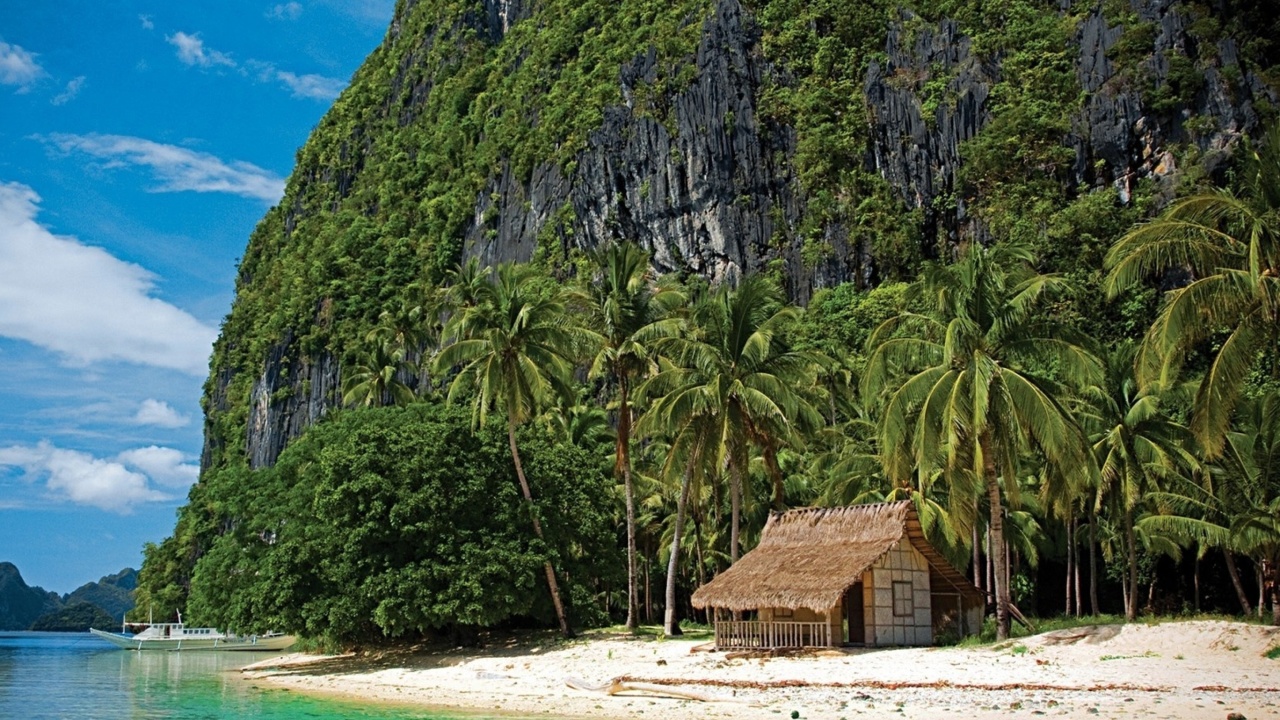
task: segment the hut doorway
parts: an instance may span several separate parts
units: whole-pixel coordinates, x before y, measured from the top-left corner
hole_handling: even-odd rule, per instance
[[[864,588],[863,584],[860,580],[846,591],[842,600],[844,619],[844,644],[853,645],[865,645]]]

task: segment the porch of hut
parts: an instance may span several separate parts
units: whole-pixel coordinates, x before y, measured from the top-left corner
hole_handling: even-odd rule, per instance
[[[773,650],[812,647],[930,645],[941,632],[969,635],[980,629],[986,597],[927,542],[911,501],[839,508],[808,508],[770,515],[758,546],[693,595],[694,606],[712,610],[716,648]]]

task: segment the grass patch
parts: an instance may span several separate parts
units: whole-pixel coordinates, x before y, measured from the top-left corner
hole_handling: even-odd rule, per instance
[[[1149,658],[1160,657],[1160,655],[1152,651],[1148,651],[1137,655],[1104,655],[1100,657],[1100,661],[1106,661],[1132,659]]]
[[[634,630],[628,630],[623,624],[618,624],[585,631],[580,635],[585,638],[590,637],[628,635],[638,638],[649,639],[665,639],[664,627],[660,625],[640,625]],[[712,626],[695,623],[681,622],[680,627],[684,634],[676,639],[699,640],[713,639],[714,633]]]
[[[1023,644],[1019,644],[1014,646],[1011,650],[1011,654],[1017,656],[1023,655],[1027,654],[1029,650],[1027,646]]]
[[[1276,660],[1280,658],[1280,645],[1276,645],[1267,650],[1263,655],[1268,659]]]

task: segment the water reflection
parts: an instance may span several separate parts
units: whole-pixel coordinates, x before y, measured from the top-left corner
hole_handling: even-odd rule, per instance
[[[269,652],[130,651],[117,648],[87,633],[0,633],[0,720],[63,720],[71,718],[89,718],[96,720],[350,720],[358,717],[380,720],[423,720],[440,716],[426,711],[329,702],[289,693],[265,691],[254,687],[235,670],[245,665],[280,654]]]
[[[0,718],[21,718],[33,720],[77,717],[123,720],[254,717],[264,695],[254,692],[233,670],[279,653],[141,652],[120,650],[87,634],[1,633],[0,644]]]

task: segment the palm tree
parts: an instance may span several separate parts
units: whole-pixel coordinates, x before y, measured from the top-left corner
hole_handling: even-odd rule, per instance
[[[543,415],[543,420],[561,441],[593,452],[598,451],[606,444],[614,444],[615,433],[604,410],[593,404],[578,403],[571,405],[556,405],[549,408]],[[612,464],[611,454],[605,458]]]
[[[1032,445],[1064,475],[1087,472],[1089,455],[1083,434],[1064,404],[1069,385],[1088,385],[1101,373],[1100,362],[1067,333],[1037,319],[1034,313],[1041,299],[1067,288],[1060,278],[1038,274],[1029,266],[1033,255],[1023,246],[1004,244],[989,248],[971,246],[954,265],[929,264],[914,289],[933,306],[927,314],[905,313],[880,325],[868,339],[869,360],[861,382],[863,398],[880,398],[884,405],[879,427],[882,462],[887,478],[897,485],[906,484],[913,473],[928,479],[939,469],[946,475],[955,523],[973,520],[972,498],[984,490],[988,506],[995,581],[998,638],[1008,636],[1010,599],[1003,524],[1004,496],[1012,507],[1018,502],[1018,456]],[[1041,368],[1055,368],[1056,379],[1039,372]]]
[[[594,340],[591,333],[573,325],[561,299],[562,292],[540,292],[531,266],[501,265],[495,274],[473,286],[472,303],[456,309],[445,329],[447,344],[436,358],[436,370],[441,373],[460,367],[450,386],[448,398],[451,403],[467,391],[474,391],[473,418],[477,426],[483,425],[491,407],[506,416],[509,445],[517,476],[536,536],[541,540],[544,536],[517,446],[516,428],[555,400],[571,397],[570,380],[574,357]],[[549,558],[543,567],[562,635],[573,635],[561,600],[553,564]]]
[[[780,289],[765,276],[751,276],[734,289],[722,285],[695,305],[692,316],[694,338],[671,341],[673,362],[645,384],[646,392],[658,396],[646,414],[651,426],[673,435],[697,419],[700,427],[713,429],[729,470],[731,509],[730,560],[735,562],[739,556],[743,481],[750,459],[749,444],[754,443],[764,448],[799,442],[796,423],[820,425],[820,418],[803,391],[812,385],[817,358],[809,353],[792,350],[782,340],[782,330],[799,317],[799,309],[784,304]]]
[[[1149,494],[1167,487],[1173,479],[1194,471],[1199,464],[1188,450],[1191,438],[1186,428],[1172,420],[1163,410],[1161,396],[1153,392],[1141,390],[1132,375],[1135,348],[1123,343],[1109,355],[1105,384],[1091,388],[1085,394],[1091,406],[1086,417],[1093,430],[1091,437],[1100,473],[1096,502],[1099,508],[1105,505],[1111,507],[1113,517],[1121,518],[1127,564],[1126,620],[1136,620],[1138,583],[1138,543],[1135,531],[1135,514]]]
[[[1230,419],[1246,376],[1270,350],[1273,376],[1278,372],[1275,348],[1280,340],[1280,124],[1274,125],[1259,150],[1246,140],[1241,154],[1240,191],[1225,189],[1198,194],[1174,203],[1161,216],[1128,232],[1108,253],[1107,293],[1113,297],[1149,277],[1175,271],[1190,271],[1190,283],[1171,291],[1142,344],[1137,366],[1139,385],[1166,384],[1179,373],[1186,354],[1206,341],[1226,333],[1197,389],[1190,428],[1211,460],[1223,450]]]
[[[716,417],[704,414],[686,416],[683,424],[668,435],[665,458],[658,470],[660,477],[679,478],[676,509],[672,524],[665,593],[664,634],[669,637],[681,635],[677,616],[676,589],[682,544],[685,540],[684,529],[694,491],[703,479],[713,476],[723,464],[722,430]],[[642,433],[648,433],[654,416],[646,413],[636,428]]]
[[[604,339],[588,373],[592,377],[606,377],[617,394],[615,473],[623,481],[626,515],[628,594],[627,629],[636,629],[638,622],[635,499],[630,456],[633,414],[631,393],[635,383],[643,380],[657,370],[656,353],[663,340],[674,337],[681,332],[682,322],[671,313],[684,302],[684,296],[671,285],[657,285],[650,270],[648,254],[632,243],[615,243],[597,251],[592,256],[594,271],[585,291],[589,299],[589,325]]]
[[[1269,579],[1274,624],[1280,625],[1280,467],[1280,393],[1274,392],[1240,403],[1234,429],[1228,433],[1223,454],[1210,472],[1201,474],[1201,483],[1185,483],[1166,492],[1154,494],[1152,500],[1166,506],[1168,512],[1143,519],[1142,525],[1171,536],[1186,544],[1196,543],[1222,549],[1242,606],[1247,614],[1250,607],[1232,557],[1237,552],[1250,557]]]
[[[367,349],[359,354],[356,360],[344,368],[343,403],[348,406],[380,407],[389,403],[397,405],[411,403],[415,394],[399,377],[409,370],[411,366],[406,360],[406,348],[391,338],[380,337],[378,328],[368,334]]]
[[[1223,464],[1226,470],[1225,483],[1241,507],[1233,515],[1230,527],[1234,550],[1250,556],[1260,568],[1270,587],[1273,625],[1280,625],[1280,392],[1272,390],[1268,395],[1241,404],[1236,431],[1229,432]]]
[[[445,306],[455,312],[478,304],[487,294],[491,282],[492,268],[485,266],[481,266],[479,260],[473,257],[447,272],[444,285]]]

